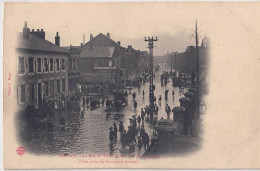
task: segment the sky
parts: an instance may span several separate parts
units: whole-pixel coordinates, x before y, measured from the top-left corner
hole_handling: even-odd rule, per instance
[[[190,7],[182,4],[175,4],[161,3],[156,5],[152,3],[85,3],[81,4],[77,3],[73,3],[65,5],[60,3],[54,4],[39,4],[25,4],[20,4],[18,8],[10,8],[10,10],[15,9],[15,13],[18,14],[15,19],[19,27],[15,27],[16,31],[21,31],[25,21],[27,21],[29,29],[44,29],[46,35],[46,39],[54,43],[55,32],[59,32],[61,42],[61,46],[78,45],[83,42],[83,35],[84,33],[86,42],[89,41],[89,35],[93,34],[94,37],[100,33],[110,33],[111,38],[115,41],[120,41],[122,46],[126,47],[130,45],[137,50],[148,50],[148,43],[143,41],[145,36],[157,36],[159,40],[155,44],[154,55],[163,55],[168,52],[181,52],[185,51],[186,47],[191,45],[195,45],[194,33],[195,27],[195,21],[199,16],[189,14],[187,12]],[[199,28],[200,38],[204,37],[203,29]],[[196,7],[192,10],[196,13]]]

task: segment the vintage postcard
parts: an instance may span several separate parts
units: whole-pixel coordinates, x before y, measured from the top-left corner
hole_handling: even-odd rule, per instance
[[[260,167],[260,125],[260,76],[260,59],[259,55],[260,43],[260,2],[137,2],[63,3],[9,2],[4,4],[4,78],[3,82],[4,108],[4,169],[11,169],[122,168],[165,169],[252,169]]]

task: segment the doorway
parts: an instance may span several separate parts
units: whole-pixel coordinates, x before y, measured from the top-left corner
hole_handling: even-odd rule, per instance
[[[37,91],[38,97],[38,104],[41,105],[42,103],[42,83],[38,83],[38,93]]]

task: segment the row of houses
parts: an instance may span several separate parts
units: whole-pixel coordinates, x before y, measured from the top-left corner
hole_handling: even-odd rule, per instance
[[[196,47],[194,46],[188,46],[185,51],[185,52],[180,53],[174,52],[170,55],[169,56],[169,60],[172,68],[180,72],[190,73],[190,74],[194,73],[196,76],[197,70],[197,54]],[[198,48],[198,53],[199,59],[198,64],[199,62],[200,85],[201,83],[202,90],[205,94],[209,91],[207,89],[208,83],[208,79],[210,63],[210,46],[208,37],[205,36],[202,40],[201,44]]]
[[[17,64],[17,73],[18,77],[17,82],[17,101],[20,107],[23,108],[29,105],[33,105],[37,107],[41,106],[44,102],[49,100],[56,101],[75,95],[79,84],[99,83],[104,81],[115,82],[116,72],[119,70],[123,80],[128,68],[141,68],[144,70],[148,70],[149,64],[149,56],[147,52],[141,52],[132,48],[132,46],[128,46],[127,48],[121,46],[120,42],[116,42],[110,38],[110,34],[105,35],[101,33],[95,37],[90,34],[90,40],[86,43],[79,46],[60,47],[60,37],[58,31],[54,39],[56,43],[53,43],[45,39],[45,32],[43,29],[31,30],[27,27],[27,23],[26,21],[22,32],[18,33],[18,43],[16,48]]]
[[[185,51],[185,52],[180,53],[174,52],[170,55],[169,55],[172,67],[173,68],[179,71],[183,72],[192,73],[192,72],[196,73],[197,67],[197,62],[196,47],[194,46],[188,46]],[[209,41],[207,37],[205,36],[202,41],[201,46],[198,47],[199,62],[200,68],[200,69],[204,69],[204,68],[209,66]]]

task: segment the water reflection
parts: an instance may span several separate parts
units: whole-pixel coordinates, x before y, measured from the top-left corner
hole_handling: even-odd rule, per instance
[[[141,108],[143,108],[149,104],[149,83],[141,86],[139,92],[138,89],[131,89],[132,94],[137,93],[134,101],[132,95],[128,95],[128,105],[119,111],[108,111],[105,106],[101,105],[99,108],[91,109],[87,107],[81,112],[70,111],[65,108],[65,111],[57,111],[49,118],[52,126],[42,124],[32,125],[24,124],[29,122],[22,118],[18,119],[20,132],[19,133],[22,145],[24,145],[28,152],[35,154],[45,154],[58,155],[66,153],[81,154],[100,154],[119,155],[117,154],[125,155],[129,153],[132,155],[141,155],[145,150],[144,146],[139,149],[135,146],[138,142],[132,142],[123,149],[120,140],[121,137],[118,131],[116,140],[110,142],[109,137],[109,129],[114,123],[118,126],[121,121],[127,131],[130,125],[129,119],[134,115],[137,117],[141,114]],[[158,72],[155,81],[155,95],[157,98],[157,105],[159,106],[158,115],[154,118],[157,120],[162,117],[167,118],[165,110],[165,105],[168,103],[170,107],[179,106],[179,102],[178,99],[184,95],[181,92],[178,88],[173,88],[170,84],[161,88]],[[150,139],[154,136],[153,122],[149,121],[147,117],[145,117],[145,121],[140,123],[137,127],[139,131],[137,136],[139,136],[141,128],[144,128]],[[172,97],[172,93],[169,93],[168,97],[165,101],[164,93],[167,88],[171,92],[174,90],[176,98]],[[63,127],[59,118],[64,117],[65,123]],[[134,106],[135,100],[137,104],[136,109]],[[173,115],[171,114],[169,119],[173,119]],[[161,96],[161,101],[159,100],[159,96]]]

